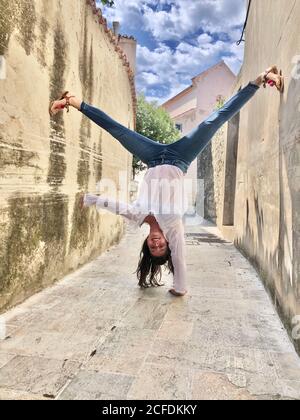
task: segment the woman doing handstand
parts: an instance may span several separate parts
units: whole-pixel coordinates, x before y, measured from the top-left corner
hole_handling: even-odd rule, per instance
[[[69,112],[69,105],[75,108],[113,136],[131,153],[136,156],[147,165],[148,169],[144,177],[139,196],[137,200],[131,204],[116,202],[106,197],[89,194],[82,195],[82,205],[86,207],[94,205],[99,209],[103,208],[125,217],[140,227],[144,223],[149,225],[150,231],[142,247],[137,272],[140,287],[159,286],[161,277],[161,266],[166,265],[173,274],[173,286],[169,291],[176,296],[184,296],[187,291],[187,283],[183,218],[186,206],[181,194],[184,176],[192,162],[211,140],[218,129],[229,120],[251,99],[262,84],[275,85],[279,91],[283,91],[283,77],[278,74],[277,68],[273,66],[258,76],[256,80],[249,83],[225,103],[223,107],[214,112],[191,132],[173,143],[167,145],[159,143],[127,128],[115,121],[102,111],[65,92],[59,100],[51,102],[49,109],[51,117],[66,107]],[[175,186],[175,190],[170,191],[170,185]]]

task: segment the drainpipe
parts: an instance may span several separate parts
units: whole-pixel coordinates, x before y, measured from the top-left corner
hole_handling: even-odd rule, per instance
[[[246,28],[248,20],[251,4],[252,0],[248,0],[248,6],[247,11],[246,18],[242,32],[242,34],[240,40],[235,44],[240,45],[242,41],[243,43],[245,40],[243,38]]]

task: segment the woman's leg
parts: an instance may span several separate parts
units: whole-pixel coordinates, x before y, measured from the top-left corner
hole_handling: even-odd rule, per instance
[[[137,133],[134,131],[127,128],[114,120],[101,110],[86,103],[73,96],[69,101],[70,105],[77,109],[94,122],[109,133],[115,138],[131,153],[146,163],[153,159],[156,155],[160,153],[162,147],[165,146]],[[59,102],[66,101],[63,100]]]
[[[226,102],[222,108],[212,113],[212,114],[190,133],[174,143],[167,145],[169,149],[178,153],[180,157],[190,164],[206,146],[220,127],[234,116],[254,95],[259,88],[259,84],[251,82]]]

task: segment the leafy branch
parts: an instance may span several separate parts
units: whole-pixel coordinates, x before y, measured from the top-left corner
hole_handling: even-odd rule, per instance
[[[158,106],[156,102],[147,102],[144,95],[142,94],[138,96],[137,109],[137,116],[136,131],[140,134],[163,144],[169,144],[179,139],[180,137],[180,133],[176,128],[172,120],[166,110]],[[147,167],[134,155],[133,164],[133,176],[134,176]]]
[[[101,0],[101,3],[105,6],[107,6],[112,7],[114,4],[114,0]]]

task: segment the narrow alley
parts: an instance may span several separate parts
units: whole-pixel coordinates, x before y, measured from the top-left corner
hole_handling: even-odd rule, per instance
[[[172,400],[233,399],[300,399],[300,361],[258,276],[247,260],[237,251],[232,243],[222,239],[214,226],[208,223],[204,226],[187,226],[186,231],[190,293],[180,299],[170,295],[171,276],[164,275],[164,287],[139,290],[134,273],[141,242],[145,233],[128,226],[126,235],[121,242],[87,265],[3,315],[1,319],[7,321],[6,339],[0,342],[0,399],[168,399]]]

